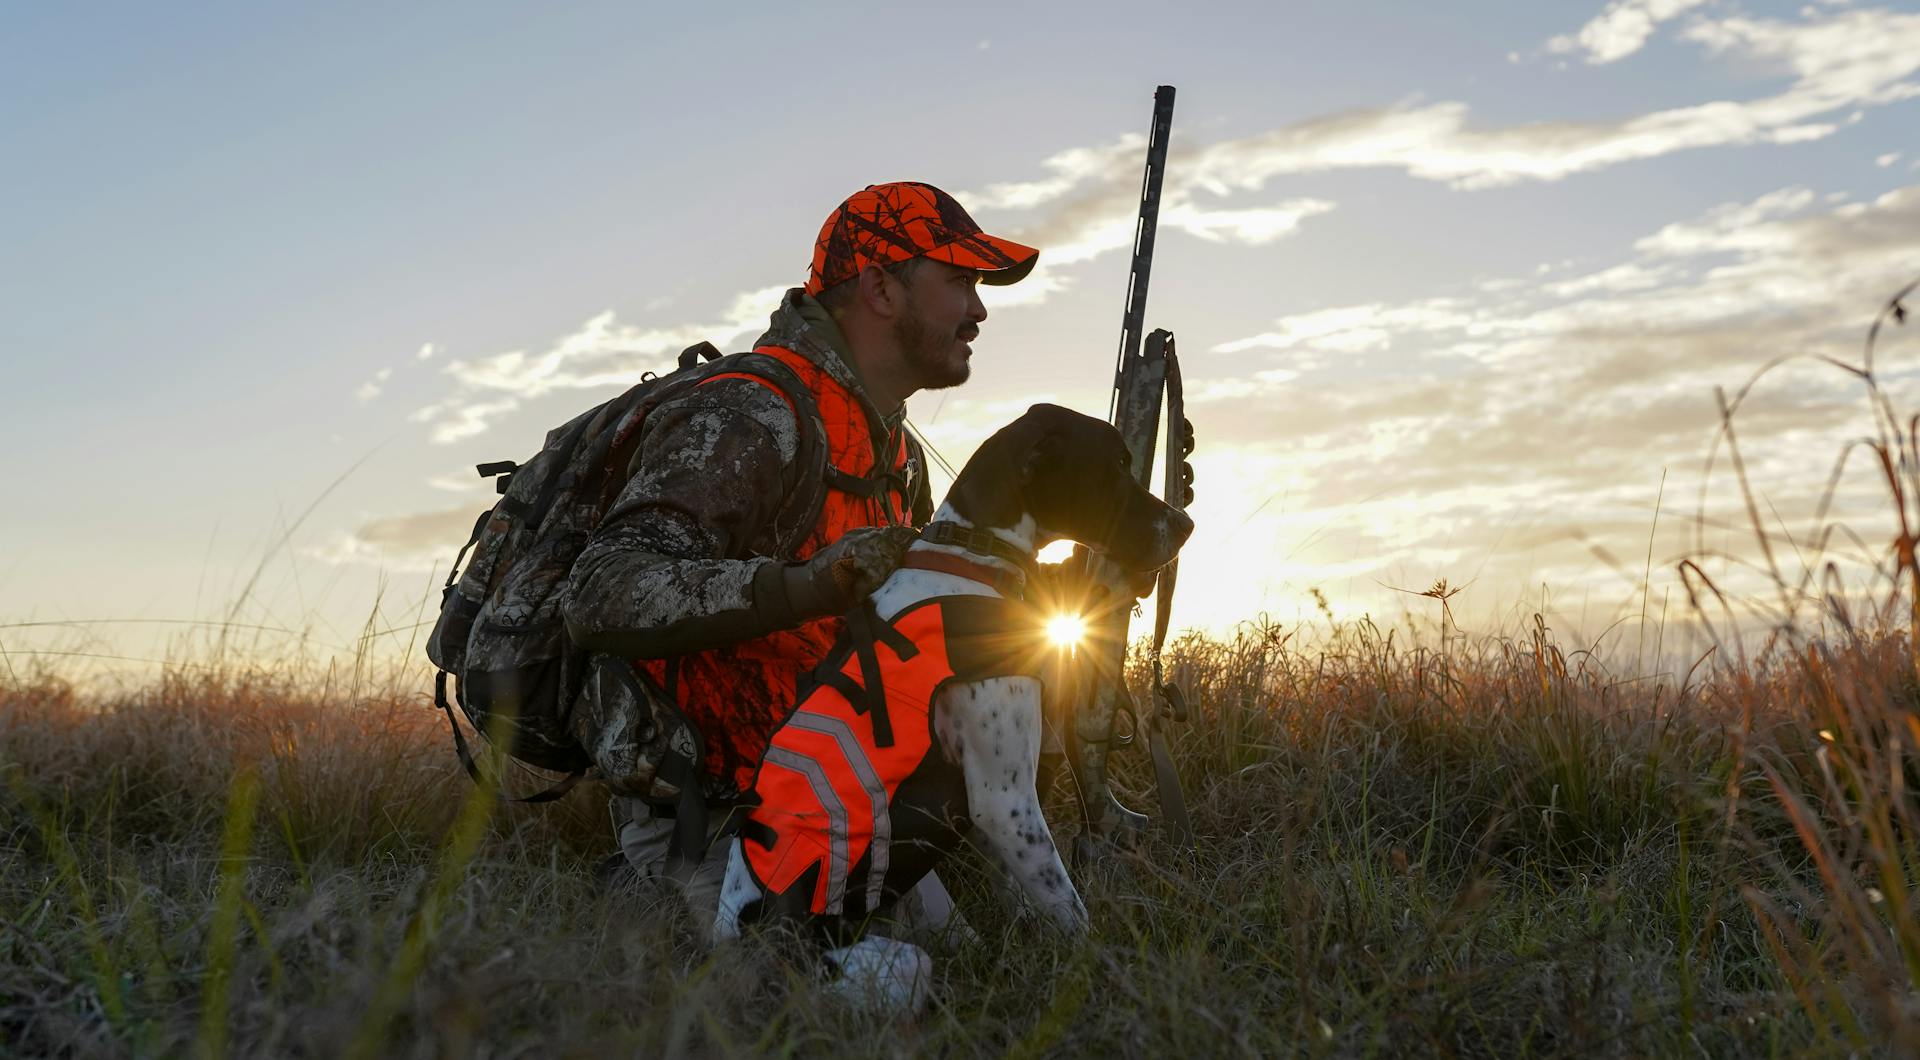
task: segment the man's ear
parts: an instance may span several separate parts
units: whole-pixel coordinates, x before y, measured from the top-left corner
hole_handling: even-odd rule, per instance
[[[857,277],[859,298],[873,314],[884,319],[890,319],[898,313],[899,293],[895,286],[896,280],[878,265],[869,263],[863,267]]]

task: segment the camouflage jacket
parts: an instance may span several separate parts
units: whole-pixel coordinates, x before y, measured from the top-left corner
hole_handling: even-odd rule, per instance
[[[772,522],[795,483],[799,423],[786,401],[766,387],[745,379],[723,379],[702,386],[650,412],[624,488],[572,568],[565,605],[569,625],[584,647],[636,659],[667,658],[750,639],[827,614],[828,605],[807,595],[779,558]],[[815,361],[838,382],[863,395],[866,390],[843,353],[844,341],[825,309],[796,289],[788,291],[756,346],[787,347]],[[916,459],[910,489],[912,522],[922,526],[932,515],[931,497],[923,459]],[[887,429],[899,425],[905,407],[884,418]]]

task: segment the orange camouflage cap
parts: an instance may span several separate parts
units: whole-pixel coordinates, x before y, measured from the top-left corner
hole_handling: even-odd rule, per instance
[[[996,286],[1015,283],[1031,272],[1039,252],[1034,248],[984,233],[954,198],[937,188],[921,182],[896,182],[869,186],[846,199],[827,219],[817,239],[805,292],[811,296],[854,277],[869,264],[886,266],[920,256],[982,272],[980,282]]]

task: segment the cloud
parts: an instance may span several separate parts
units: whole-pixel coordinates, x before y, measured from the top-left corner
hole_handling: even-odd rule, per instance
[[[512,351],[477,360],[454,360],[443,371],[472,390],[510,392],[522,398],[534,398],[554,390],[598,387],[633,380],[644,367],[661,368],[661,358],[704,340],[723,348],[762,329],[786,288],[778,285],[738,294],[715,322],[649,329],[618,323],[612,310],[597,314],[541,352]]]
[[[1750,202],[1724,204],[1709,211],[1696,221],[1671,224],[1635,243],[1635,249],[1654,257],[1681,257],[1700,254],[1763,248],[1766,242],[1776,238],[1776,230],[1764,223],[1800,212],[1813,202],[1814,194],[1805,188],[1795,187],[1771,192]]]
[[[1297,350],[1332,353],[1352,353],[1389,348],[1396,333],[1423,332],[1468,327],[1473,319],[1459,311],[1455,300],[1442,298],[1392,308],[1378,303],[1328,308],[1281,318],[1275,330],[1213,346],[1212,353],[1239,353],[1254,349]]]
[[[1033,270],[1017,284],[996,286],[982,285],[977,287],[984,306],[990,311],[1006,308],[1040,305],[1052,295],[1072,288],[1073,277],[1062,273],[1048,262],[1044,254]]]
[[[1875,158],[1875,165],[1881,168],[1889,168],[1896,164],[1902,156],[1902,152],[1895,152],[1883,153]]]
[[[1872,430],[1859,379],[1812,357],[1858,362],[1866,322],[1920,266],[1920,184],[1867,201],[1829,204],[1799,186],[1721,205],[1621,244],[1627,259],[1585,269],[1555,268],[1440,296],[1325,308],[1281,317],[1263,333],[1218,346],[1241,356],[1190,361],[1188,387],[1202,452],[1267,451],[1284,469],[1287,512],[1254,519],[1294,588],[1351,576],[1364,603],[1371,583],[1400,584],[1441,576],[1493,586],[1583,585],[1629,587],[1601,556],[1645,555],[1659,477],[1670,475],[1655,545],[1655,607],[1674,558],[1700,550],[1758,561],[1744,507],[1722,460],[1713,479],[1700,478],[1718,419],[1714,388],[1734,393],[1760,365],[1782,354],[1804,354],[1761,381],[1739,413],[1742,452],[1760,504],[1784,557],[1810,557],[1814,501],[1841,447]],[[1269,480],[1200,475],[1195,489],[1239,504],[1202,525],[1190,549],[1229,550],[1215,526],[1246,521],[1272,491]],[[1875,542],[1888,540],[1884,491],[1863,464],[1841,482],[1833,512]],[[1920,407],[1920,371],[1909,366],[1914,338],[1899,331],[1882,337],[1880,371],[1897,408]],[[1753,601],[1768,597],[1766,581],[1737,563],[1715,561],[1715,577]],[[1841,557],[1849,578],[1865,577],[1866,565]],[[1612,613],[1595,613],[1586,628],[1605,626]],[[1692,522],[1703,497],[1705,525]]]
[[[494,418],[517,409],[520,403],[516,399],[506,398],[490,401],[467,401],[458,396],[423,408],[408,416],[411,422],[432,423],[430,438],[436,444],[448,444],[483,433],[490,425]]]
[[[620,323],[612,311],[597,314],[538,353],[516,350],[474,360],[454,359],[441,370],[457,384],[453,395],[415,411],[408,419],[433,425],[431,439],[445,445],[484,432],[498,416],[516,410],[522,402],[554,391],[631,384],[646,370],[663,370],[686,347],[705,340],[727,349],[743,337],[759,334],[786,287],[767,287],[738,294],[715,322],[667,327],[639,327]]]
[[[416,353],[416,360],[424,361],[432,358],[438,351],[436,345],[430,341],[422,345]]]
[[[373,520],[325,544],[305,550],[307,555],[332,564],[360,563],[395,570],[424,570],[450,560],[470,535],[481,506],[471,505]]]
[[[366,403],[379,395],[383,390],[385,383],[391,378],[393,369],[389,368],[382,368],[376,372],[372,379],[365,382],[356,390],[355,397],[361,403]]]
[[[1207,200],[1260,192],[1279,176],[1357,168],[1389,168],[1461,189],[1482,189],[1530,181],[1548,181],[1686,150],[1748,144],[1789,144],[1827,137],[1860,111],[1920,95],[1920,14],[1876,10],[1810,12],[1798,23],[1734,17],[1691,22],[1680,36],[1710,53],[1775,70],[1791,79],[1782,92],[1749,100],[1716,100],[1611,120],[1542,122],[1478,129],[1465,102],[1445,101],[1330,113],[1250,136],[1198,145],[1174,140],[1162,221],[1198,234],[1257,241],[1280,236],[1334,204],[1302,198],[1251,209],[1263,223],[1236,225],[1228,219],[1243,211]],[[1145,139],[1128,134],[1105,146],[1075,147],[1044,159],[1039,180],[994,184],[961,197],[972,208],[1045,211],[1024,233],[1057,262],[1078,261],[1130,245]],[[1624,0],[1601,14],[1607,24],[1695,6]],[[1608,40],[1625,40],[1624,29]]]
[[[1071,147],[1041,161],[1047,175],[1035,181],[998,183],[956,195],[970,211],[1046,209],[1044,216],[1012,231],[1024,241],[1042,248],[1039,271],[1082,263],[1114,251],[1131,249],[1134,241],[1140,194],[1140,173],[1146,150],[1146,138],[1130,133],[1103,147]],[[1158,222],[1161,231],[1182,231],[1208,241],[1260,246],[1292,234],[1305,220],[1334,210],[1334,202],[1301,196],[1261,206],[1217,206],[1201,201],[1199,193],[1207,189],[1191,178],[1184,165],[1169,165],[1169,175],[1163,187]],[[1031,300],[1044,300],[1044,292]]]
[[[429,487],[438,490],[457,493],[475,493],[485,489],[490,489],[489,480],[479,477],[472,467],[468,466],[459,472],[428,477],[426,483]]]
[[[1554,37],[1546,44],[1550,52],[1564,54],[1580,51],[1585,53],[1586,61],[1593,64],[1611,63],[1638,51],[1650,37],[1657,25],[1704,4],[1707,0],[1614,0],[1603,11],[1574,34]]]
[[[1789,143],[1829,135],[1851,113],[1920,95],[1920,14],[1867,10],[1812,13],[1799,23],[1736,17],[1694,20],[1681,35],[1711,52],[1776,67],[1793,79],[1781,93],[1749,101],[1715,101],[1609,121],[1540,123],[1474,129],[1466,103],[1442,101],[1324,115],[1248,137],[1190,146],[1176,140],[1162,199],[1161,228],[1213,241],[1259,246],[1286,237],[1336,206],[1326,199],[1296,196],[1273,202],[1244,202],[1284,175],[1352,168],[1398,168],[1415,177],[1465,189],[1545,181],[1687,149],[1753,143]],[[442,444],[479,434],[495,417],[554,390],[612,386],[666,365],[670,354],[703,339],[724,346],[757,331],[782,287],[743,292],[711,323],[649,328],[619,322],[611,311],[595,315],[542,351],[517,350],[444,365],[457,392],[415,414]],[[1025,283],[987,293],[990,308],[1037,305],[1072,285],[1072,266],[1132,247],[1144,137],[1127,134],[1109,144],[1069,148],[1044,159],[1038,179],[991,184],[959,196],[972,210],[1028,213],[1011,231],[1043,249],[1040,267]],[[1611,56],[1651,27],[1695,6],[1680,0],[1618,0],[1590,24],[1591,54]],[[1392,333],[1350,328],[1308,338],[1281,331],[1241,341],[1252,346],[1348,351],[1390,343]],[[1595,290],[1657,284],[1664,275],[1653,263],[1586,281]],[[1699,233],[1675,229],[1654,239],[1714,238],[1727,248],[1740,237],[1726,228]]]
[[[1566,278],[1533,275],[1480,286],[1473,295],[1428,298],[1397,305],[1374,303],[1327,308],[1280,317],[1268,331],[1216,344],[1215,353],[1288,352],[1290,367],[1312,367],[1317,362],[1290,359],[1301,351],[1332,355],[1322,363],[1396,350],[1430,363],[1458,359],[1509,372],[1529,365],[1535,382],[1554,377],[1585,386],[1695,374],[1714,365],[1755,362],[1754,347],[1782,347],[1845,355],[1860,307],[1877,305],[1920,261],[1920,184],[1891,191],[1868,203],[1839,203],[1826,212],[1807,212],[1819,197],[1804,187],[1782,188],[1747,201],[1723,204],[1632,241],[1633,259]]]

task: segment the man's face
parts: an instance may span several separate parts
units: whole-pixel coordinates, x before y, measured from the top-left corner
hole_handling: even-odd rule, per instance
[[[970,375],[971,341],[976,338],[987,313],[977,293],[978,271],[929,260],[921,262],[903,283],[905,287],[905,312],[894,321],[894,331],[907,369],[917,375],[917,389],[939,389],[963,384]]]

